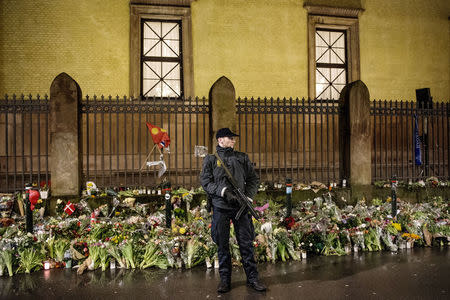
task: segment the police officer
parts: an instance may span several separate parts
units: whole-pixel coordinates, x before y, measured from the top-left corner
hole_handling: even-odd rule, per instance
[[[204,160],[200,180],[204,189],[212,200],[212,207],[213,211],[211,231],[213,241],[218,245],[219,268],[220,280],[217,291],[221,293],[227,293],[231,288],[231,277],[232,267],[229,240],[230,236],[230,219],[233,223],[242,259],[242,263],[247,277],[247,285],[252,288],[258,291],[265,291],[266,287],[258,278],[258,273],[253,249],[254,229],[251,216],[248,212],[242,214],[240,218],[236,221],[235,217],[240,207],[237,196],[233,191],[233,188],[219,160],[213,155],[208,155]],[[251,162],[247,154],[233,150],[235,139],[238,135],[234,133],[228,128],[222,128],[217,131],[216,138],[218,142],[217,153],[227,167],[246,196],[252,198],[256,193],[259,180],[254,170]]]

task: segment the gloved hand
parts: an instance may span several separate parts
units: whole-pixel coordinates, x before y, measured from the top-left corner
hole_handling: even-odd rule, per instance
[[[234,192],[231,191],[231,189],[227,188],[224,193],[224,197],[227,201],[229,205],[234,206],[239,206],[239,202],[237,197]]]

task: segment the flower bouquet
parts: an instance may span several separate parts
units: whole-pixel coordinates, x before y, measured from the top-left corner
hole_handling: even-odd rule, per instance
[[[331,232],[326,235],[324,248],[322,250],[322,254],[323,254],[327,256],[332,255],[346,255],[345,251],[342,247],[340,241],[339,234],[336,232]]]
[[[118,263],[119,263],[119,267],[124,269],[126,268],[126,264],[124,259],[121,254],[121,252],[118,247],[118,246],[113,243],[114,242],[109,242],[107,243],[106,244],[106,248],[109,255]]]
[[[139,266],[142,269],[148,268],[154,266],[158,267],[161,269],[167,269],[168,265],[168,261],[166,256],[163,255],[163,253],[159,247],[158,242],[154,241],[149,243],[145,246],[145,251],[143,255],[142,260]]]
[[[68,240],[64,239],[59,239],[55,241],[54,246],[54,250],[55,258],[57,262],[63,262],[64,258],[64,253],[65,255],[66,250],[68,250],[70,246],[70,242]]]
[[[18,272],[23,271],[27,274],[28,274],[35,269],[42,267],[42,257],[39,251],[38,251],[32,247],[21,250],[19,250],[19,267]]]
[[[120,250],[122,255],[125,260],[126,266],[127,269],[132,268],[132,269],[136,268],[135,259],[136,259],[134,249],[133,244],[131,240],[125,240],[121,243],[120,248]]]
[[[207,254],[206,248],[204,244],[196,237],[191,237],[187,242],[186,244],[184,254],[183,252],[181,256],[183,259],[183,261],[186,268],[189,269],[205,261]]]
[[[12,240],[7,239],[3,239],[2,241],[1,239],[0,250],[0,254],[1,260],[2,265],[7,268],[9,276],[13,276],[13,271],[14,255],[15,251],[12,247]]]

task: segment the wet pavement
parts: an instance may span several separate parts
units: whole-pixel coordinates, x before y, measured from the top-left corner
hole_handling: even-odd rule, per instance
[[[65,269],[43,270],[35,272],[30,275],[21,274],[0,278],[0,299],[69,299],[73,298],[94,299],[187,299],[191,300],[198,299],[450,299],[450,252],[448,248],[417,248],[402,251],[396,254],[388,252],[360,253],[339,257],[314,256],[300,262],[280,262],[276,264],[264,263],[258,266],[261,278],[269,288],[265,293],[259,293],[247,287],[243,270],[239,267],[233,268],[232,289],[228,294],[217,294],[218,274],[217,270],[200,266],[190,270],[161,270],[157,269],[135,270],[108,270],[104,273],[100,270],[86,272],[82,275],[77,275],[75,271]]]

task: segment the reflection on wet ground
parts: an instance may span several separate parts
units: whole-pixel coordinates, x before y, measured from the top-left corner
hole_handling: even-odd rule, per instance
[[[363,299],[367,298],[388,299],[424,298],[431,299],[449,299],[450,275],[449,261],[450,251],[446,248],[416,248],[394,254],[389,252],[360,253],[339,257],[312,257],[300,262],[291,262],[273,264],[267,263],[259,265],[260,277],[268,286],[268,291],[261,294],[247,288],[243,270],[239,267],[233,268],[232,291],[224,295],[217,295],[216,288],[219,277],[217,270],[199,267],[189,270],[161,270],[157,269],[133,270],[115,269],[104,272],[100,270],[86,272],[82,275],[77,275],[75,271],[65,269],[43,270],[28,275],[22,274],[0,278],[0,299],[21,298],[70,298],[101,299],[108,297],[134,299],[138,298],[157,299],[207,299],[211,298],[232,299],[257,299],[261,298],[274,299],[291,298],[318,299]]]

